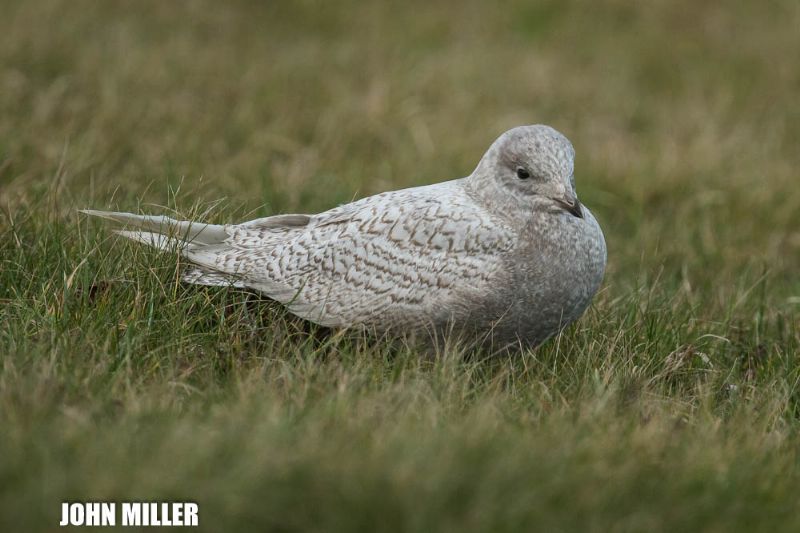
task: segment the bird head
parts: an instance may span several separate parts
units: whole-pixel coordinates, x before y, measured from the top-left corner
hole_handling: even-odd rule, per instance
[[[584,213],[575,191],[574,174],[574,150],[569,140],[555,129],[545,125],[532,125],[514,128],[504,133],[493,143],[469,178],[470,188],[494,209],[506,209],[512,205],[527,211],[550,212],[554,214],[583,218]]]

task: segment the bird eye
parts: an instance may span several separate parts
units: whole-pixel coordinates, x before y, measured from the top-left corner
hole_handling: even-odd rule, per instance
[[[526,169],[522,167],[518,167],[516,171],[516,174],[519,179],[524,180],[530,178],[530,172]]]

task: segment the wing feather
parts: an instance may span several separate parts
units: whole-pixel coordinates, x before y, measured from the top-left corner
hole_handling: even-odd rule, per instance
[[[236,225],[217,226],[152,216],[86,211],[138,229],[117,231],[121,236],[164,249],[173,245],[193,263],[183,278],[192,283],[253,288],[286,305],[293,314],[325,326],[367,325],[381,329],[394,326],[406,327],[462,317],[505,275],[503,257],[515,243],[513,231],[474,203],[456,181],[379,194],[315,215],[290,214],[267,217]]]
[[[225,272],[233,270],[251,286],[286,304],[289,310],[302,318],[327,326],[369,325],[380,328],[386,324],[405,326],[458,317],[470,298],[478,298],[494,285],[493,278],[502,274],[502,256],[514,243],[512,230],[490,216],[459,191],[439,185],[377,195],[313,217],[304,227],[275,232],[275,228],[255,228],[245,225],[235,226],[228,241],[228,257],[202,248],[189,251],[189,259]],[[213,257],[200,257],[209,251]]]

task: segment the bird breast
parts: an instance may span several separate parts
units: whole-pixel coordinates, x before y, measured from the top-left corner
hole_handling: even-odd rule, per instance
[[[599,287],[604,274],[606,261],[606,248],[602,230],[594,217],[588,209],[584,208],[584,219],[565,214],[544,213],[529,227],[522,237],[514,265],[514,316],[519,317],[516,324],[517,336],[531,344],[539,344],[581,316],[588,306]]]

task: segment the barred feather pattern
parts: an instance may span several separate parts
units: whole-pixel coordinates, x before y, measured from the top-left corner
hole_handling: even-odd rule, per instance
[[[382,331],[389,326],[406,328],[461,318],[458,308],[492,290],[502,265],[502,256],[513,247],[514,232],[467,200],[456,181],[381,194],[314,216],[293,215],[292,223],[287,223],[284,215],[226,227],[227,239],[220,244],[188,247],[184,253],[191,261],[214,272],[227,273],[286,305],[294,314],[324,326],[366,325]]]
[[[84,211],[126,226],[119,235],[162,249],[179,251],[191,263],[184,273],[185,282],[208,285],[229,285],[254,289],[284,304],[293,314],[327,327],[365,327],[378,332],[394,330],[404,333],[452,331],[452,325],[490,339],[493,347],[536,346],[582,315],[600,286],[606,265],[606,247],[601,228],[590,211],[577,200],[574,175],[574,148],[564,136],[546,125],[516,127],[500,136],[489,148],[471,175],[461,179],[374,195],[318,214],[284,214],[232,225],[215,225],[163,217],[99,211]]]

